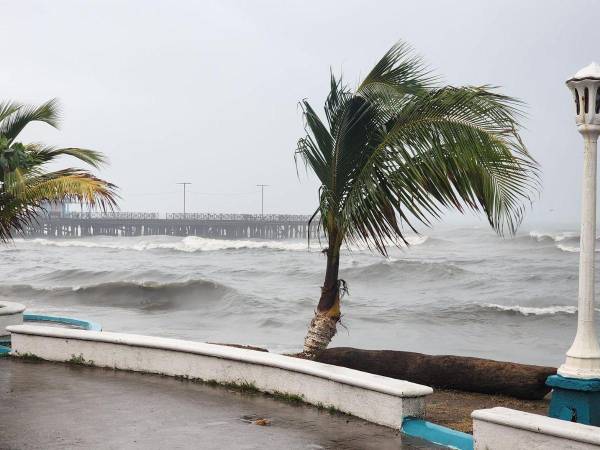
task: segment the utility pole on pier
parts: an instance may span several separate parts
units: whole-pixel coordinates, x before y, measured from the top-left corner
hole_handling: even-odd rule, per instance
[[[186,186],[193,184],[190,182],[178,182],[180,183],[175,183],[178,184],[183,185],[183,212],[185,218],[186,210]]]
[[[264,215],[264,188],[269,186],[270,185],[262,184],[258,184],[255,186],[260,187],[261,187],[261,217],[265,216]]]

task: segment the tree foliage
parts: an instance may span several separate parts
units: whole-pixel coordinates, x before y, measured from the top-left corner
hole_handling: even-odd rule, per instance
[[[53,99],[39,106],[27,106],[13,102],[0,102],[0,240],[5,241],[34,221],[44,205],[70,201],[104,209],[112,209],[116,204],[116,186],[96,177],[90,171],[78,168],[69,168],[47,171],[47,165],[62,156],[71,156],[97,169],[105,161],[103,155],[97,151],[79,148],[56,148],[37,143],[25,144],[17,141],[18,136],[29,123],[42,122],[56,128],[59,122],[59,110],[57,101]]]
[[[298,142],[296,154],[314,173],[320,182],[319,203],[314,216],[330,240],[329,246],[361,242],[385,255],[387,244],[405,242],[406,228],[416,232],[418,223],[428,225],[447,209],[483,211],[494,230],[501,234],[515,232],[523,217],[525,207],[539,187],[538,166],[528,152],[519,135],[521,113],[519,100],[498,93],[497,89],[489,86],[442,86],[405,43],[398,43],[390,49],[353,91],[340,79],[331,74],[330,91],[324,105],[324,120],[319,116],[307,100],[301,101],[306,133]]]

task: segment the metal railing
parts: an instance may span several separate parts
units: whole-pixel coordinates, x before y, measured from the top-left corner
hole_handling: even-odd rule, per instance
[[[263,215],[259,214],[224,214],[202,213],[166,213],[166,220],[187,220],[210,221],[235,221],[258,222],[308,222],[311,216],[305,215],[287,215],[267,214]]]
[[[156,219],[160,219],[161,217],[160,213],[142,212],[68,212],[60,215],[60,218],[79,219],[146,219],[151,220]]]
[[[202,213],[168,213],[164,214],[153,212],[69,212],[65,213],[55,213],[47,214],[50,218],[107,220],[112,219],[135,220],[156,220],[160,219],[173,220],[212,221],[233,221],[256,222],[296,223],[301,222],[307,223],[310,218],[308,215],[260,214],[224,214]]]

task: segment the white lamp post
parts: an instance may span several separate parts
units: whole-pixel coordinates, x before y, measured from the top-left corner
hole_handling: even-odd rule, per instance
[[[597,141],[600,134],[600,65],[592,63],[578,72],[566,83],[573,93],[576,105],[576,125],[584,140],[584,152],[582,192],[579,281],[577,333],[573,343],[567,353],[566,361],[558,370],[558,374],[564,377],[583,379],[600,379],[600,348],[596,332],[594,317],[595,300],[594,296],[595,270],[596,204],[597,148]]]

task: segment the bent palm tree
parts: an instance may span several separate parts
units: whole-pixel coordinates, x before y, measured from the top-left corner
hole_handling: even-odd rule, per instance
[[[26,126],[33,122],[43,122],[57,128],[59,115],[57,100],[51,100],[38,107],[25,106],[12,102],[0,102],[0,241],[6,241],[12,238],[14,232],[19,231],[32,222],[44,204],[65,201],[75,201],[84,204],[104,208],[113,208],[116,204],[115,186],[96,177],[86,170],[73,168],[47,172],[44,166],[63,155],[72,156],[96,168],[104,162],[103,155],[96,151],[78,148],[53,148],[38,143],[24,144],[16,141],[17,137]]]
[[[406,244],[405,228],[417,233],[416,224],[428,225],[446,209],[483,211],[492,227],[500,234],[515,232],[522,219],[524,204],[538,188],[538,167],[523,144],[518,133],[520,113],[515,99],[496,93],[492,88],[471,86],[460,87],[438,86],[418,57],[413,56],[405,44],[399,43],[389,50],[353,92],[332,74],[330,91],[324,105],[326,121],[322,120],[306,100],[301,102],[306,133],[298,142],[296,153],[315,174],[320,182],[318,207],[314,215],[328,242],[326,272],[319,302],[304,342],[303,357],[314,358],[326,348],[336,332],[336,325],[340,318],[340,299],[346,290],[346,283],[339,278],[340,249],[343,244],[362,243],[385,256],[387,244]]]

